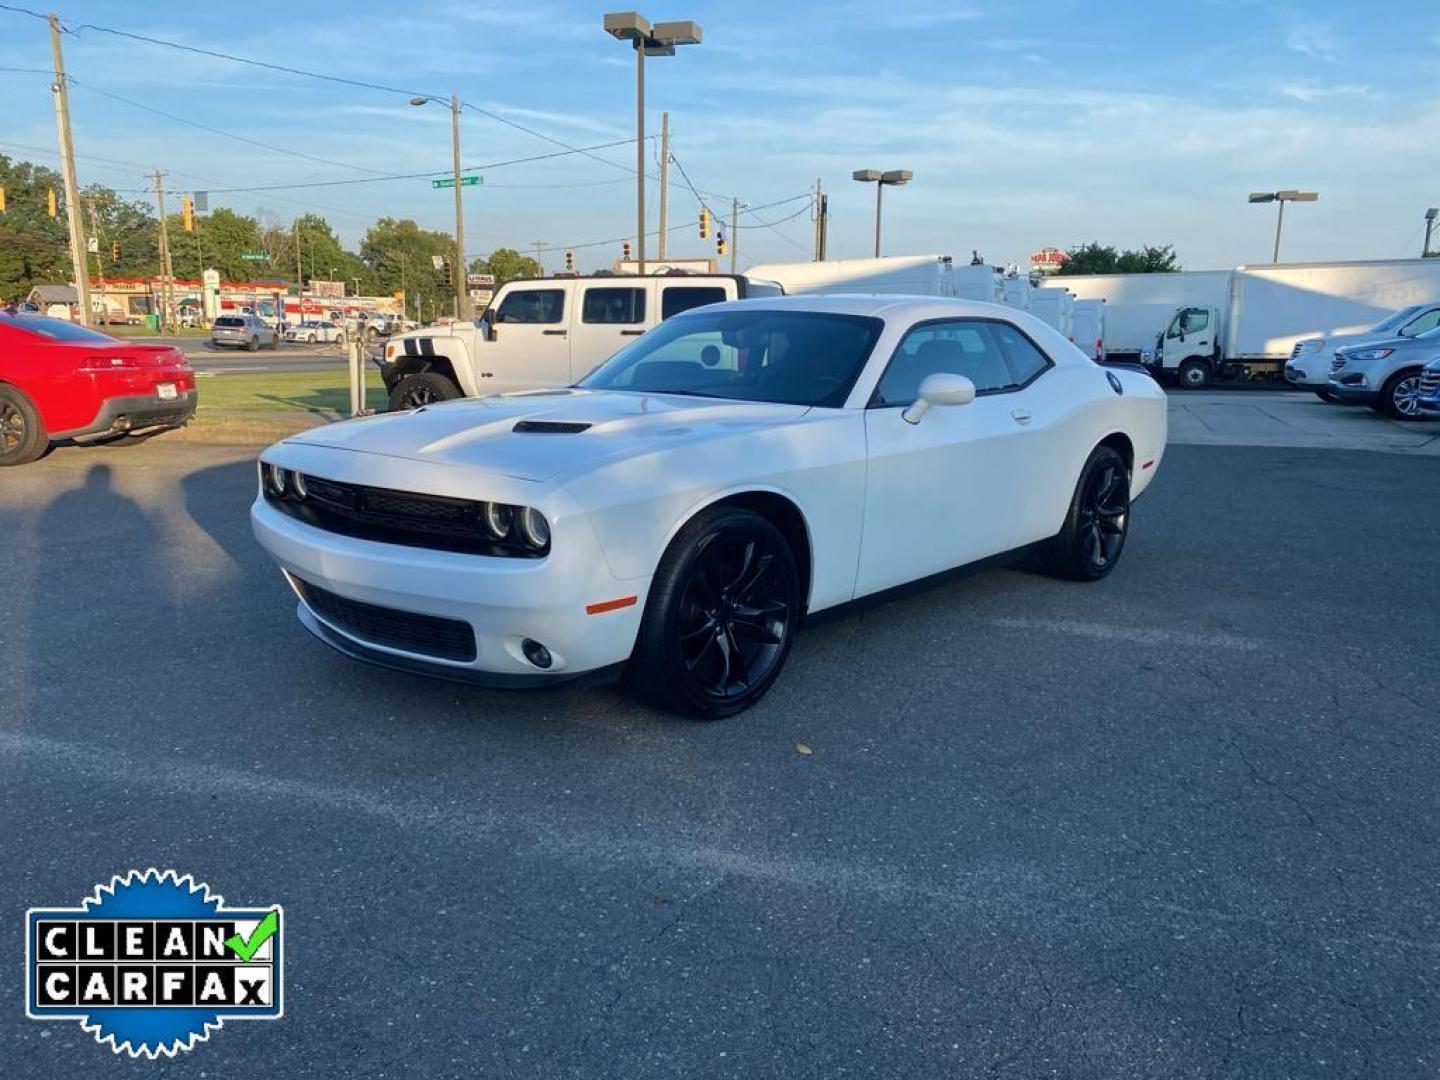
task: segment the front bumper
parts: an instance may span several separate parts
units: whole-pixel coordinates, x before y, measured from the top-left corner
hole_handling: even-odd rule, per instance
[[[586,519],[580,511],[552,517],[553,551],[542,559],[488,557],[382,543],[326,532],[282,514],[260,497],[252,506],[251,521],[256,538],[281,567],[294,588],[297,579],[346,599],[400,613],[464,622],[474,630],[475,658],[464,662],[366,637],[364,630],[319,613],[296,587],[301,622],[324,642],[357,659],[412,672],[487,685],[538,686],[607,671],[629,659],[643,613],[649,579],[615,579]],[[527,639],[544,645],[551,657],[551,667],[542,670],[526,659],[521,643]],[[630,605],[590,615],[587,606],[634,596]]]
[[[1292,356],[1284,365],[1283,374],[1288,383],[1302,389],[1317,390],[1326,388],[1329,380],[1332,357],[1324,349],[1316,352],[1308,352]]]
[[[153,394],[106,398],[102,403],[94,419],[82,428],[51,433],[51,437],[58,440],[96,438],[112,435],[140,434],[183,426],[194,416],[198,402],[198,390],[181,391],[174,400],[164,400]]]
[[[1327,388],[1334,399],[1345,404],[1372,405],[1378,401],[1379,397],[1378,391],[1366,385],[1347,385],[1333,379],[1327,383]]]

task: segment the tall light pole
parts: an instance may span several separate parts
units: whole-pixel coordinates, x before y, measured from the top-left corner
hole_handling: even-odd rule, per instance
[[[549,241],[534,241],[531,246],[535,248],[535,259],[538,270],[538,276],[544,277],[544,269],[542,255],[544,250],[548,245]]]
[[[1278,264],[1285,202],[1313,202],[1318,200],[1318,193],[1287,189],[1274,192],[1254,192],[1249,194],[1247,201],[1252,204],[1260,204],[1273,202],[1278,203],[1278,211],[1272,263]]]
[[[473,317],[466,285],[466,267],[464,258],[463,211],[463,198],[461,182],[459,123],[461,105],[458,95],[452,95],[450,103],[452,126],[452,157],[455,210],[455,245],[453,279],[455,298],[456,318],[467,319]],[[410,98],[411,106],[422,106],[439,99],[422,96]]]
[[[645,188],[646,176],[644,106],[644,61],[646,56],[672,56],[676,45],[700,44],[703,32],[697,23],[687,20],[652,24],[636,11],[606,13],[603,18],[604,30],[618,40],[631,42],[636,58],[637,118],[636,154],[637,190],[637,270],[640,275],[645,275]]]
[[[1440,214],[1440,208],[1431,207],[1427,209],[1424,216],[1425,224],[1425,236],[1421,258],[1430,258],[1430,247],[1433,230],[1436,219]]]
[[[876,184],[877,195],[876,202],[874,255],[878,258],[881,254],[882,195],[885,186],[899,186],[908,183],[914,175],[910,170],[897,170],[883,171],[871,169],[853,171],[852,179],[856,181]]]

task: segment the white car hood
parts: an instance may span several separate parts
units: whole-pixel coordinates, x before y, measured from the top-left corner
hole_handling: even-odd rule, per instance
[[[571,467],[623,455],[654,450],[663,439],[665,447],[732,434],[738,430],[787,422],[802,417],[810,410],[805,406],[606,391],[558,390],[466,399],[315,428],[286,442],[475,468],[530,481],[544,481]],[[535,425],[558,424],[590,425],[582,431],[515,431],[520,420]]]

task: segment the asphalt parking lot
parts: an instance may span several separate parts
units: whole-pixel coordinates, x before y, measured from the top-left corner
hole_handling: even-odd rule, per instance
[[[1384,452],[1291,445],[1173,445],[1137,512],[1122,566],[1099,586],[1054,582],[1023,567],[987,571],[807,627],[779,684],[756,710],[707,725],[656,713],[611,687],[516,696],[451,686],[356,666],[311,641],[294,619],[292,596],[248,534],[254,450],[157,441],[125,449],[63,450],[0,479],[0,529],[7,540],[0,642],[0,917],[9,920],[0,986],[0,1074],[13,1079],[69,1076],[998,1077],[1433,1077],[1440,1068],[1440,790],[1440,467],[1411,428],[1418,443]],[[151,865],[189,871],[235,903],[284,903],[287,921],[286,1017],[275,1024],[232,1024],[176,1062],[131,1062],[100,1048],[74,1024],[24,1020],[20,954],[25,907],[73,904],[109,874]],[[1378,444],[1391,426],[1360,410]]]

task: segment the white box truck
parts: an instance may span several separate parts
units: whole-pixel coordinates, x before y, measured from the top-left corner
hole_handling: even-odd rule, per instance
[[[1067,275],[1053,280],[1070,291],[1079,300],[1103,300],[1105,304],[1104,352],[1110,362],[1141,362],[1144,354],[1153,352],[1158,332],[1167,325],[1179,308],[1187,306],[1221,306],[1226,302],[1232,270],[1141,274]]]
[[[1218,375],[1248,377],[1280,374],[1298,342],[1317,336],[1361,332],[1403,306],[1440,299],[1440,260],[1404,259],[1394,260],[1242,266],[1232,271],[1146,275],[1109,275],[1063,279],[1079,295],[1107,300],[1106,352],[1114,359],[1118,322],[1130,333],[1132,316],[1136,327],[1149,325],[1150,341],[1140,359],[1156,372],[1174,376],[1182,387],[1202,388]],[[1156,297],[1179,295],[1182,301],[1165,306]]]
[[[1106,303],[1101,299],[1073,300],[1071,339],[1080,350],[1097,363],[1103,362],[1107,359],[1104,344],[1106,317]]]
[[[955,296],[952,256],[934,254],[923,255],[765,264],[749,267],[746,277],[778,283],[786,294],[882,294]]]
[[[1033,290],[1030,299],[1030,312],[1050,325],[1065,337],[1073,341],[1073,314],[1074,296],[1063,287],[1043,287]]]

